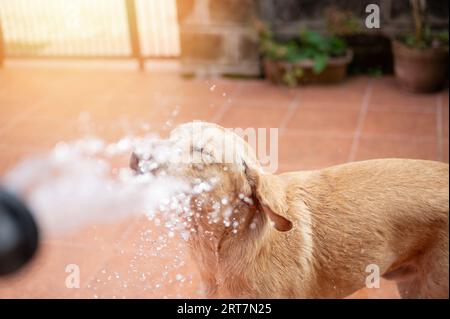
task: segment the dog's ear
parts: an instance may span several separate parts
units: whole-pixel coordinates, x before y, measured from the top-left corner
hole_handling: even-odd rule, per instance
[[[249,168],[244,162],[245,170],[245,174],[251,186],[254,197],[256,198],[261,209],[268,217],[278,231],[287,231],[291,230],[293,225],[286,215],[287,207],[285,189],[278,177],[270,174],[265,174],[256,169]]]

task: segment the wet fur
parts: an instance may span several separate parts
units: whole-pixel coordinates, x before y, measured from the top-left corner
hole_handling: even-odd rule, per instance
[[[187,164],[182,173],[187,178],[218,176],[221,182],[210,194],[198,195],[204,199],[204,207],[192,206],[198,213],[192,223],[197,230],[190,238],[191,253],[199,266],[209,297],[292,298],[339,298],[344,297],[364,287],[367,276],[366,266],[376,264],[385,278],[396,281],[402,298],[448,298],[448,260],[449,164],[423,160],[385,159],[356,162],[313,171],[304,171],[273,175],[264,173],[253,155],[245,155],[236,164],[209,164],[201,170]],[[220,224],[211,224],[203,217],[210,209],[208,202],[221,199],[224,195],[228,196],[239,218],[245,217],[236,234],[231,234],[230,229]],[[213,124],[203,123],[207,127],[213,127],[218,139],[225,130]],[[237,196],[242,193],[253,198],[253,204],[243,203]],[[221,147],[211,139],[210,148]],[[244,145],[244,141],[236,136],[235,141]],[[213,235],[205,237],[204,230],[210,231]],[[249,227],[252,222],[256,227]]]

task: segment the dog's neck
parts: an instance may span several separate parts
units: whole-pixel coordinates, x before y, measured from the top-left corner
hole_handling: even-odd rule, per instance
[[[229,236],[222,240],[218,246],[216,251],[210,253],[216,256],[217,264],[215,280],[216,289],[221,297],[227,297],[231,298],[242,297],[250,297],[261,296],[261,294],[257,289],[258,285],[255,281],[267,276],[271,276],[270,269],[277,269],[281,271],[282,267],[276,266],[277,261],[272,254],[283,241],[284,234],[275,229],[268,218],[257,207],[252,207],[248,215],[252,217],[252,223],[257,226],[251,229],[249,222],[242,231],[235,236]]]
[[[282,232],[275,229],[268,215],[264,213],[257,199],[253,197],[252,204],[239,207],[239,216],[245,216],[245,222],[239,223],[239,232],[233,233],[231,227],[215,232],[214,238],[205,238],[202,231],[193,234],[192,252],[200,268],[202,276],[210,296],[233,297],[261,297],[269,295],[267,291],[258,291],[258,286],[268,286],[257,282],[276,282],[283,278],[286,267],[301,267],[305,269],[305,273],[309,273],[309,263],[310,255],[307,235],[311,232],[311,228],[303,229],[302,224],[309,224],[309,213],[304,203],[287,201],[284,214],[291,219],[300,222],[294,227],[302,227],[301,231],[287,232]],[[275,255],[281,251],[289,251],[293,254],[283,258],[289,265],[280,264],[280,259]],[[203,222],[199,224],[206,228],[212,226]],[[304,279],[301,278],[291,278],[296,281]],[[286,292],[286,296],[290,296],[290,292]]]
[[[203,278],[208,288],[210,297],[263,297],[268,295],[268,291],[259,291],[257,287],[266,285],[259,285],[258,282],[276,282],[283,278],[286,267],[303,267],[305,274],[310,272],[308,264],[308,246],[304,237],[298,236],[299,232],[280,232],[275,229],[266,215],[261,212],[257,207],[251,206],[246,214],[248,221],[238,234],[222,234],[213,245],[212,241],[206,242],[199,237],[197,242],[204,247],[200,250],[193,250],[192,253],[197,256],[203,253],[203,257],[197,259],[204,274]],[[280,260],[274,254],[281,251],[296,252],[283,260],[288,261],[288,265],[280,264]],[[308,282],[304,281],[306,294]],[[291,278],[295,280],[305,280],[305,278]],[[250,227],[250,220],[256,227]],[[292,296],[287,290],[286,297]],[[300,259],[294,256],[301,256]]]

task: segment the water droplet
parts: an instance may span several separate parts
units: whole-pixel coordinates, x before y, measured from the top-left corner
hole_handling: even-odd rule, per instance
[[[184,278],[185,277],[181,274],[177,274],[176,276],[176,280],[178,281],[182,281]]]

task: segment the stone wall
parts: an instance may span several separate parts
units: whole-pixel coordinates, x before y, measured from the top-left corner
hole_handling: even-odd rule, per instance
[[[326,28],[325,13],[330,7],[350,11],[363,22],[366,16],[365,9],[368,4],[374,3],[380,5],[381,21],[381,28],[377,30],[361,28],[362,35],[350,40],[350,44],[357,46],[362,55],[355,57],[358,63],[370,63],[365,67],[370,67],[380,65],[383,70],[390,70],[392,62],[389,38],[412,28],[412,21],[410,15],[409,0],[340,0],[336,1],[330,0],[177,0],[179,19],[182,56],[181,56],[183,72],[190,74],[231,74],[256,76],[260,74],[260,67],[257,40],[252,28],[252,20],[256,17],[270,24],[278,37],[287,39],[297,35],[300,27],[304,27],[325,32]],[[449,2],[445,0],[428,0],[427,4],[429,13],[429,21],[432,26],[437,28],[448,27],[449,9]]]
[[[181,53],[182,69],[183,73],[200,75],[205,74],[211,75],[220,74],[246,75],[251,76],[258,75],[260,71],[257,42],[256,38],[252,31],[251,24],[256,12],[255,1],[251,0],[178,0],[177,5],[180,28]]]
[[[297,33],[300,27],[307,27],[316,30],[326,30],[325,13],[328,9],[333,8],[352,12],[356,17],[360,17],[362,23],[366,16],[365,9],[368,4],[376,4],[380,7],[381,21],[381,27],[379,30],[371,29],[361,30],[370,33],[381,33],[387,36],[395,35],[412,29],[412,24],[409,0],[319,0],[260,0],[258,15],[273,26],[278,34],[282,36],[289,36]],[[427,5],[429,16],[429,21],[433,27],[448,27],[449,11],[449,2],[445,0],[428,0]]]

